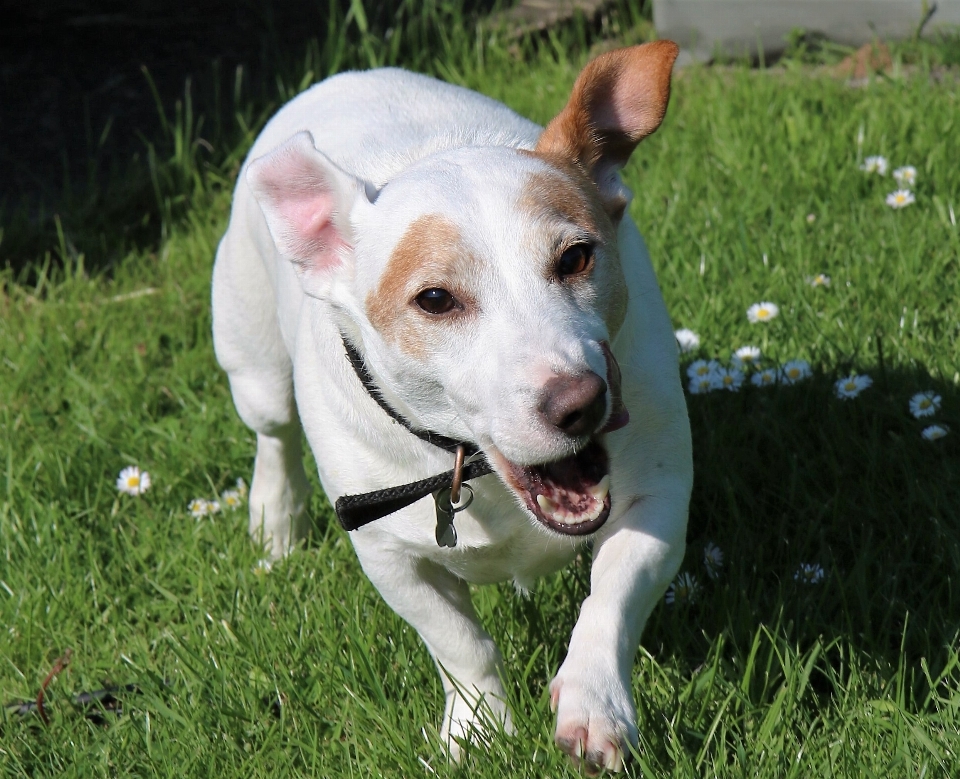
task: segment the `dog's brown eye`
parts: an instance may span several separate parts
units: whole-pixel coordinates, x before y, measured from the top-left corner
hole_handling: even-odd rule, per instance
[[[429,288],[420,293],[415,300],[418,306],[427,313],[437,315],[446,313],[453,309],[456,305],[456,300],[451,293],[441,288]]]
[[[577,244],[566,249],[561,255],[556,266],[556,274],[561,279],[571,276],[583,273],[590,267],[593,257],[593,247],[588,244]]]

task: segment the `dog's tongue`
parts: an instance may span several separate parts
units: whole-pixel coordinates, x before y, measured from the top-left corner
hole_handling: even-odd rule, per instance
[[[607,364],[607,382],[611,396],[612,407],[611,414],[606,425],[599,431],[603,434],[618,430],[626,426],[630,420],[629,412],[623,403],[621,395],[621,369],[607,342],[603,341],[601,345]]]
[[[509,468],[517,489],[529,509],[539,521],[556,531],[566,535],[581,535],[594,532],[606,521],[610,510],[608,463],[606,452],[598,441],[592,441],[575,455],[542,465],[520,466],[509,464]]]

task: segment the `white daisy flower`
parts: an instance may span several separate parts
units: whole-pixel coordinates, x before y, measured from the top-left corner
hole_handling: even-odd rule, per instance
[[[823,273],[819,273],[809,279],[809,282],[812,287],[829,287],[831,284],[831,277],[828,275]]]
[[[754,373],[751,377],[751,383],[756,386],[760,387],[769,386],[775,384],[778,378],[777,371],[775,368],[767,368]]]
[[[804,379],[808,378],[813,374],[809,363],[803,360],[791,360],[784,364],[781,369],[780,376],[782,381],[787,384],[795,384]]]
[[[933,391],[927,391],[914,394],[909,402],[909,408],[912,415],[916,418],[920,418],[934,415],[940,409],[942,400],[940,395],[938,395]]]
[[[222,493],[221,498],[222,504],[226,509],[235,510],[242,506],[243,500],[238,490],[227,490]]]
[[[206,499],[200,498],[194,498],[188,505],[188,509],[192,517],[198,520],[206,516],[210,513],[210,504]]]
[[[216,500],[208,501],[208,510],[211,515],[220,513],[222,507],[220,502]]]
[[[697,349],[700,344],[700,339],[699,335],[687,328],[676,330],[675,335],[681,353],[688,353]]]
[[[755,346],[744,346],[737,349],[734,353],[732,360],[733,365],[738,369],[743,370],[757,364],[761,357],[761,350]]]
[[[689,378],[700,378],[715,373],[720,366],[716,360],[710,360],[698,359],[689,365],[687,369],[687,374]]]
[[[723,566],[724,556],[722,550],[712,542],[708,542],[703,551],[703,561],[707,574],[710,579],[715,580],[719,577],[720,570]]]
[[[868,173],[876,173],[882,176],[886,174],[889,165],[888,161],[884,156],[868,156],[861,165],[860,169]]]
[[[849,377],[838,380],[835,384],[835,392],[838,398],[843,399],[849,399],[857,397],[861,392],[872,385],[873,381],[871,377],[864,375],[851,374]]]
[[[137,466],[128,466],[121,471],[116,482],[116,486],[119,492],[128,494],[134,496],[140,496],[150,488],[151,484],[151,479],[149,473],[145,471],[141,471]]]
[[[688,391],[692,394],[704,394],[719,388],[718,385],[718,375],[716,371],[705,375],[691,378],[688,387]]]
[[[700,586],[696,577],[689,573],[682,573],[674,580],[668,588],[665,595],[665,602],[670,605],[675,604],[687,604],[695,602],[699,592]]]
[[[776,304],[769,302],[762,302],[751,305],[747,311],[747,316],[750,323],[767,323],[779,315],[779,308]]]
[[[908,188],[912,186],[916,183],[917,171],[915,167],[911,166],[903,166],[893,171],[893,176],[897,183],[902,188]]]
[[[806,216],[806,221],[811,224],[815,222],[817,217],[814,213],[811,213]]]
[[[744,381],[745,377],[744,373],[735,367],[727,368],[720,367],[716,372],[714,381],[717,389],[723,389],[734,392],[738,391],[741,387]]]
[[[924,439],[930,441],[934,441],[944,437],[949,433],[949,427],[942,425],[931,425],[924,429],[921,434]]]
[[[802,563],[794,574],[794,580],[806,584],[816,584],[822,582],[826,575],[824,569],[818,564],[812,564]]]
[[[892,208],[897,209],[903,208],[915,202],[915,198],[911,191],[904,189],[899,189],[887,195],[886,200],[886,204]]]
[[[248,492],[248,488],[246,482],[241,478],[236,479],[236,491],[240,494],[241,498],[245,500],[247,496]]]
[[[272,568],[272,563],[270,559],[266,558],[259,559],[253,569],[254,574],[262,574],[269,573]]]

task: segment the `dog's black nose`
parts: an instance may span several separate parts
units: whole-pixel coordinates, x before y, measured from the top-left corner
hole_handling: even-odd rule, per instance
[[[579,437],[593,432],[601,421],[606,411],[606,397],[607,385],[603,378],[591,371],[577,375],[560,375],[549,379],[545,385],[539,410],[547,423],[572,437]]]

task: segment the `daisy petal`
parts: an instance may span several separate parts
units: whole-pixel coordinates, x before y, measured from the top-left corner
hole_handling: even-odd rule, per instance
[[[901,209],[915,202],[915,198],[911,191],[904,189],[899,189],[887,195],[886,200],[887,205],[894,209]]]
[[[766,323],[777,317],[779,313],[779,307],[775,303],[763,301],[765,302],[756,303],[750,306],[747,311],[747,316],[750,323]]]
[[[151,484],[150,474],[145,471],[141,471],[138,466],[128,466],[121,471],[116,482],[116,487],[119,492],[135,496],[140,496],[150,488]]]
[[[950,429],[944,425],[931,425],[923,430],[921,434],[924,439],[928,441],[935,441],[946,436]]]
[[[872,385],[873,381],[871,377],[864,375],[851,374],[849,377],[838,380],[835,384],[835,393],[838,398],[843,399],[851,399],[857,397],[859,394]]]
[[[697,349],[700,344],[700,338],[698,334],[686,328],[675,331],[675,336],[681,353],[688,353]]]
[[[921,418],[934,415],[940,409],[942,401],[941,396],[932,391],[926,391],[917,393],[911,397],[909,404],[909,408],[912,415],[916,418]]]

